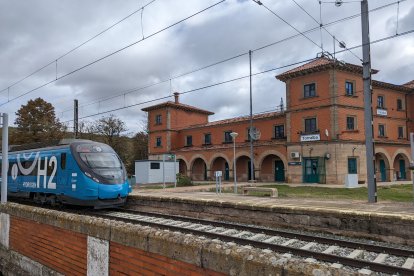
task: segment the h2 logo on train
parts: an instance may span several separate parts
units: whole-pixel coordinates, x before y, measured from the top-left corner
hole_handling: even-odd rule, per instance
[[[13,164],[11,170],[11,176],[13,180],[16,180],[18,176],[20,171],[21,174],[25,176],[29,175],[33,175],[33,170],[37,167],[37,179],[36,183],[32,182],[23,182],[23,187],[40,188],[41,184],[43,188],[50,189],[56,189],[56,182],[54,182],[58,164],[56,156],[51,156],[50,159],[46,156],[42,159],[39,152],[33,153],[28,154],[23,154],[23,163],[28,162],[32,162],[32,164],[27,168],[24,167],[21,160],[21,155],[17,153],[17,163]],[[47,182],[48,171],[51,171],[50,177]],[[33,160],[32,157],[33,155],[35,155]]]

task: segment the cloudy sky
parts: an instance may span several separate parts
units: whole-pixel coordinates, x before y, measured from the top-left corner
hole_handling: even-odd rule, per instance
[[[360,12],[360,1],[346,0],[342,7],[336,7],[333,0],[322,1],[321,8],[318,0],[262,0],[263,7],[250,0],[227,0],[182,22],[178,22],[220,1],[216,0],[88,0],[44,0],[28,1],[0,0],[0,91],[0,112],[8,112],[14,123],[14,113],[30,99],[41,97],[53,104],[58,118],[72,126],[73,99],[79,99],[79,117],[91,121],[113,114],[125,121],[130,132],[139,131],[144,119],[143,107],[173,99],[172,93],[193,91],[180,96],[181,102],[215,112],[210,121],[249,114],[249,78],[244,78],[231,82],[227,81],[249,75],[249,50],[253,50],[252,61],[253,74],[281,67],[285,68],[253,76],[253,112],[272,111],[285,96],[285,85],[273,77],[291,68],[286,66],[313,58],[324,49],[334,55],[333,35],[349,47],[361,45],[360,16],[350,19],[345,19]],[[402,84],[414,79],[414,33],[410,33],[371,45],[372,67],[380,70],[375,79],[396,84]],[[369,13],[371,41],[414,30],[414,0],[407,0]],[[335,53],[338,59],[361,65],[362,52],[360,47],[348,52]],[[397,0],[369,0],[369,10],[397,2]],[[76,49],[72,50],[113,25],[129,15],[127,19]],[[340,21],[326,26],[327,31],[317,28],[321,16],[323,24]],[[191,73],[187,73],[227,59],[231,60]],[[314,31],[286,40],[287,38],[317,27]],[[198,89],[223,82],[227,83],[203,89]],[[143,12],[139,9],[146,4]],[[341,50],[336,44],[335,51]]]

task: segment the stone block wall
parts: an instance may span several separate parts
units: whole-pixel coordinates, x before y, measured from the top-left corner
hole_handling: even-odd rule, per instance
[[[0,206],[0,272],[4,275],[103,275],[189,275],[193,276],[204,275],[218,276],[223,275],[315,275],[315,273],[326,273],[323,275],[339,275],[339,269],[318,263],[304,263],[302,259],[284,255],[268,250],[263,250],[176,232],[112,221],[83,215],[79,215],[10,203]]]

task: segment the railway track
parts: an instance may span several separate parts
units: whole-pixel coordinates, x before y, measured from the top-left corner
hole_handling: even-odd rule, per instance
[[[91,215],[119,221],[177,231],[243,245],[249,245],[256,248],[267,249],[277,252],[292,254],[306,258],[310,261],[321,261],[328,262],[337,267],[346,266],[363,269],[395,275],[414,275],[414,249],[378,245],[367,242],[363,242],[327,237],[323,237],[281,230],[276,230],[260,227],[244,225],[178,216],[127,210],[118,210],[111,210],[93,211]]]

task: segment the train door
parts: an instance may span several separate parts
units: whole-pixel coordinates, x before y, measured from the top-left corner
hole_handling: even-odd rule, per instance
[[[60,152],[59,161],[59,172],[60,172],[58,176],[57,183],[58,189],[65,194],[66,192],[70,190],[70,179],[71,173],[68,169],[67,162],[67,155],[65,152],[61,153]]]

